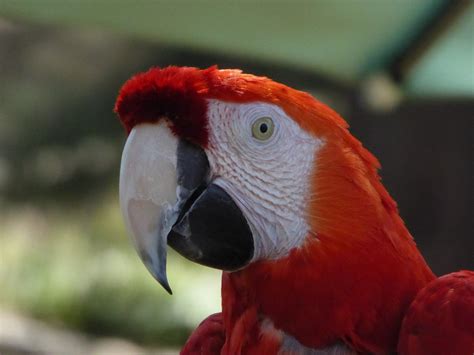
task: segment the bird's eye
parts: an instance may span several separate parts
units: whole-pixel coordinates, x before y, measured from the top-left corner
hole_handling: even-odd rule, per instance
[[[262,117],[258,119],[252,124],[252,136],[257,139],[263,141],[268,140],[272,135],[274,131],[274,124],[273,120],[269,117]]]

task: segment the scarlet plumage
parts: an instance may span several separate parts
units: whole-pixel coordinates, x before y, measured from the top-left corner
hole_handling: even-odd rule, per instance
[[[408,310],[405,317],[400,334],[400,341],[398,350],[401,355],[413,354],[422,355],[449,355],[474,354],[474,272],[465,270],[443,276],[430,283],[423,289],[418,294]]]
[[[239,70],[218,70],[216,66],[203,70],[190,67],[176,67],[172,66],[165,68],[153,68],[143,73],[139,73],[130,79],[122,86],[114,108],[128,134],[136,124],[146,122],[156,122],[162,117],[166,116],[173,121],[173,128],[179,136],[184,137],[202,145],[206,147],[208,134],[207,119],[207,99],[217,99],[230,102],[241,102],[264,101],[279,105],[283,108],[303,126],[309,129],[313,126],[305,117],[312,116],[314,121],[318,123],[318,130],[325,131],[334,124],[343,128],[347,127],[345,121],[329,108],[316,100],[306,93],[295,90],[264,77],[258,77],[243,73]]]
[[[245,74],[238,70],[218,70],[216,66],[207,69],[167,67],[163,69],[155,68],[131,78],[121,89],[115,109],[128,133],[139,122],[153,122],[165,115],[173,121],[172,129],[178,135],[206,147],[208,143],[207,101],[213,99],[238,103],[263,102],[278,105],[302,128],[325,142],[315,161],[317,167],[311,182],[312,190],[308,202],[307,219],[311,229],[304,246],[292,250],[288,256],[278,260],[254,262],[243,270],[223,274],[222,297],[223,313],[203,322],[190,339],[183,353],[195,353],[222,342],[222,353],[275,353],[285,334],[289,334],[306,347],[323,348],[342,341],[357,352],[384,354],[396,351],[400,326],[407,309],[419,291],[435,277],[425,262],[399,215],[396,204],[382,185],[378,174],[379,162],[348,130],[348,125],[336,112],[307,94],[266,78]],[[265,331],[261,329],[262,322],[268,320],[272,323]]]
[[[146,122],[155,122],[165,116],[174,122],[171,128],[177,135],[188,139],[203,146],[207,145],[208,136],[207,117],[207,103],[204,97],[208,90],[209,84],[212,80],[212,73],[217,69],[213,68],[201,71],[194,68],[185,68],[170,67],[163,69],[153,68],[146,72],[138,74],[126,82],[121,89],[115,107],[115,111],[119,116],[128,134],[136,124]]]
[[[207,317],[205,320],[203,320],[196,330],[188,340],[184,348],[182,349],[182,353],[187,354],[219,354],[225,342],[225,333],[223,325],[221,313],[217,313]]]

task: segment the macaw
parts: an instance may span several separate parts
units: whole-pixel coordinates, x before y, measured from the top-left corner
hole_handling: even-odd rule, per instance
[[[336,112],[306,93],[262,77],[245,74],[238,70],[220,70],[215,66],[205,69],[172,67],[154,68],[134,76],[122,86],[114,108],[128,135],[122,157],[120,177],[120,203],[125,222],[138,253],[149,271],[166,290],[171,293],[166,274],[167,245],[191,261],[222,270],[222,312],[210,316],[193,332],[182,350],[182,354],[389,354],[398,351],[403,354],[471,354],[473,350],[474,322],[473,272],[465,271],[436,279],[420,253],[398,213],[397,205],[382,184],[378,174],[379,162],[348,130],[348,125]]]

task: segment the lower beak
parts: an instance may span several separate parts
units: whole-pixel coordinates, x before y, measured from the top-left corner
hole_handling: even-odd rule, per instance
[[[124,219],[137,251],[147,268],[159,283],[171,294],[166,272],[167,244],[189,260],[208,266],[228,271],[240,269],[249,263],[254,253],[254,242],[250,228],[242,212],[225,190],[213,183],[210,178],[209,164],[205,151],[193,144],[175,137],[165,121],[161,120],[158,124],[142,124],[135,127],[129,135],[122,156],[120,176],[120,203]]]

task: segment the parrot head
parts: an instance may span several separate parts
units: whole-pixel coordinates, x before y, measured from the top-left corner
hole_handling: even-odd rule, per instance
[[[123,215],[137,251],[149,271],[167,291],[171,293],[166,274],[166,259],[168,245],[189,260],[224,271],[222,282],[222,311],[227,336],[238,336],[240,320],[249,326],[246,316],[259,315],[264,331],[270,323],[307,347],[319,349],[341,340],[360,352],[385,353],[396,346],[398,332],[404,312],[419,290],[434,278],[399,215],[396,204],[382,185],[378,174],[379,162],[348,130],[348,125],[337,113],[310,95],[266,78],[245,74],[238,70],[200,69],[188,67],[155,68],[132,77],[120,90],[115,109],[128,134],[122,158],[120,177],[120,202]]]
[[[120,176],[120,202],[123,215],[137,251],[147,268],[166,290],[171,293],[166,274],[166,258],[168,245],[186,258],[200,264],[227,271],[236,271],[260,260],[279,260],[298,250],[329,240],[335,249],[349,244],[353,245],[379,227],[377,223],[388,213],[396,210],[396,205],[381,185],[377,174],[378,162],[348,131],[346,122],[335,112],[308,94],[275,82],[267,78],[244,74],[239,70],[221,70],[214,66],[204,70],[188,67],[154,68],[133,77],[122,86],[116,103],[115,110],[128,134],[122,158]]]

